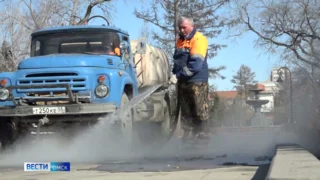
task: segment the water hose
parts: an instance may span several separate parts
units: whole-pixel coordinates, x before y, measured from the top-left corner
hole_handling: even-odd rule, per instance
[[[45,116],[44,118],[40,119],[39,120],[37,127],[37,135],[36,139],[38,140],[39,139],[40,131],[40,127],[49,122],[49,119]]]

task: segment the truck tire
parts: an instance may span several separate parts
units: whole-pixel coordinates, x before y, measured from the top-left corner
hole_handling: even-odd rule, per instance
[[[178,118],[175,117],[175,115],[172,115],[169,99],[165,98],[166,106],[166,107],[163,112],[163,121],[161,122],[152,122],[146,121],[138,122],[135,125],[136,128],[138,133],[139,139],[143,146],[149,148],[154,149],[158,149],[162,147],[169,141],[170,141],[174,134],[177,127],[178,122]]]
[[[15,123],[9,118],[4,118],[6,119],[0,119],[0,148],[2,151],[6,149],[14,143],[18,136],[18,131]]]
[[[168,99],[166,99],[167,107],[164,111],[163,118],[164,116],[164,120],[161,125],[162,134],[163,136],[162,143],[166,143],[171,139],[174,134],[177,127],[178,121],[178,119],[174,116],[172,116],[171,108],[170,104],[170,100]]]

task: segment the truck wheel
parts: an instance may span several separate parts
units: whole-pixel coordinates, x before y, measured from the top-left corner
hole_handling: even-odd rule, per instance
[[[167,107],[164,111],[164,120],[162,124],[162,132],[165,137],[165,140],[168,141],[170,140],[174,133],[176,129],[177,125],[177,118],[176,120],[174,116],[171,116],[170,106],[168,101],[166,101],[167,103]]]
[[[16,125],[11,119],[0,119],[0,149],[3,150],[4,150],[14,143],[14,142],[17,138],[18,137],[18,133]]]
[[[165,100],[167,105],[163,112],[162,119],[163,117],[163,121],[159,122],[151,122],[145,121],[141,122],[137,122],[136,128],[139,135],[140,142],[149,148],[153,149],[157,149],[163,147],[172,137],[173,136],[177,126],[178,119],[171,115],[170,103],[169,103],[167,99]]]
[[[171,115],[171,111],[170,102],[167,100],[165,100],[167,104],[167,106],[164,110],[163,115],[164,120],[163,121],[161,124],[161,133],[162,137],[159,142],[161,146],[167,143],[171,139],[174,134],[177,127],[178,121],[178,119],[174,116]]]
[[[133,114],[132,109],[124,109],[119,113],[120,117],[120,129],[123,140],[127,143],[131,144],[133,139]],[[123,93],[120,106],[121,110],[128,102],[129,104],[129,99],[126,93]]]

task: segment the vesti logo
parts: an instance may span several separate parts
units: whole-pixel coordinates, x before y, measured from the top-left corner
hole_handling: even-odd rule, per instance
[[[70,171],[70,162],[25,162],[24,165],[24,171],[49,171],[53,172],[62,171]]]
[[[51,162],[50,165],[50,171],[54,172],[57,171],[70,171],[70,162]]]

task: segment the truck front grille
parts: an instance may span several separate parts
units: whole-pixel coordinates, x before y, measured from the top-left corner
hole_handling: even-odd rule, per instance
[[[56,76],[54,77],[61,76],[78,76],[78,74],[76,73],[71,73],[68,72],[64,73],[41,73],[29,74],[25,76],[26,78],[39,77],[51,77]]]
[[[65,84],[69,84],[70,87],[72,91],[75,91],[86,90],[86,77],[77,76],[77,74],[75,73],[43,73],[39,74],[30,74],[25,77],[27,78],[22,78],[18,79],[17,85],[26,86],[30,85],[34,85]],[[17,92],[22,92],[26,93],[33,92],[49,92],[64,91],[67,89],[65,88],[39,88],[35,89],[17,89]]]

